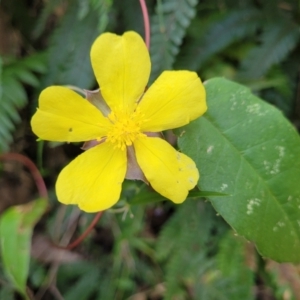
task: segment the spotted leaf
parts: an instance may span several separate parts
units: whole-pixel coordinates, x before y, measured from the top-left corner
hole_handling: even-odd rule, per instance
[[[198,185],[200,189],[226,193],[228,195],[220,198],[208,196],[217,211],[234,229],[237,233],[254,242],[262,255],[280,262],[300,262],[300,141],[298,133],[295,129],[279,110],[255,96],[251,92],[248,88],[226,80],[217,78],[208,81],[205,86],[207,91],[208,111],[205,116],[195,121],[178,131],[180,148],[194,160],[201,173],[201,179]]]

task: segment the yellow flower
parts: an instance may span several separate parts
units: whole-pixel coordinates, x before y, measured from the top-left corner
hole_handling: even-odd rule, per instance
[[[39,100],[39,107],[31,122],[34,133],[41,139],[53,141],[79,142],[97,140],[97,145],[84,152],[63,169],[57,178],[56,189],[58,200],[65,204],[75,204],[88,213],[108,209],[119,200],[122,184],[126,175],[129,156],[133,156],[146,179],[157,192],[176,203],[182,203],[186,198],[189,190],[195,187],[199,178],[199,174],[194,162],[190,158],[176,150],[156,133],[170,129],[180,127],[201,116],[207,109],[204,88],[196,73],[187,71],[164,71],[149,89],[145,92],[150,73],[151,64],[148,51],[141,37],[136,32],[127,32],[121,36],[110,33],[104,33],[97,38],[91,49],[91,61],[101,94],[106,103],[107,110],[98,108],[75,92],[65,87],[51,86],[42,91]]]

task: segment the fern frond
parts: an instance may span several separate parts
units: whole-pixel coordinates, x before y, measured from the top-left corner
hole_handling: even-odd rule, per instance
[[[42,54],[38,54],[21,60],[11,62],[7,65],[2,66],[2,73],[0,64],[0,139],[0,152],[7,151],[12,140],[12,134],[16,124],[20,122],[19,110],[27,104],[27,95],[24,87],[22,83],[35,87],[39,86],[39,81],[37,77],[34,73],[36,71],[40,73],[45,70],[44,55]]]
[[[218,20],[216,20],[216,16],[212,16],[209,22],[206,23],[204,27],[198,30],[198,36],[194,36],[197,28],[193,29],[194,34],[191,41],[186,44],[183,48],[177,63],[176,68],[185,68],[196,71],[200,69],[202,65],[210,59],[214,55],[220,52],[238,40],[254,33],[261,21],[262,15],[258,10],[252,8],[248,8],[243,10],[233,10],[226,14],[220,17],[219,12],[217,15]]]
[[[194,279],[207,268],[207,252],[211,250],[216,244],[211,239],[211,232],[213,228],[222,228],[221,226],[217,226],[218,220],[209,204],[197,201],[187,201],[178,208],[173,216],[167,222],[162,230],[157,243],[157,247],[156,251],[158,260],[162,261],[166,261],[166,285],[167,289],[164,300],[173,299],[187,299],[187,285],[190,279]],[[215,241],[219,240],[214,236]]]
[[[299,26],[286,19],[281,18],[266,24],[261,37],[261,44],[250,51],[248,55],[242,63],[240,73],[236,76],[241,80],[248,80],[260,78],[268,71],[271,66],[282,61],[297,44],[300,36]]]
[[[62,19],[60,26],[56,29],[50,39],[50,47],[48,55],[48,70],[43,82],[43,86],[48,86],[54,84],[68,85],[69,84],[85,88],[91,88],[95,80],[91,66],[89,54],[91,46],[95,39],[99,33],[98,25],[99,19],[98,11],[90,10],[85,17],[79,20],[78,18],[79,8],[77,1],[72,1],[66,13]],[[74,26],[76,26],[76,30],[74,30]]]
[[[230,230],[223,235],[218,244],[219,248],[216,250],[216,254],[212,256],[208,254],[202,256],[199,256],[198,261],[193,264],[186,264],[190,268],[189,272],[191,281],[190,288],[193,292],[193,299],[210,300],[241,300],[254,300],[255,298],[253,292],[254,278],[254,274],[246,264],[247,258],[246,241],[236,238]]]
[[[216,268],[221,272],[222,282],[222,288],[227,291],[226,294],[226,299],[235,300],[245,299],[246,300],[254,299],[254,294],[253,296],[252,290],[254,282],[254,275],[253,273],[246,264],[246,257],[247,253],[246,248],[246,242],[240,238],[234,236],[231,230],[221,239],[220,244],[219,251],[216,256],[217,263]]]
[[[113,0],[101,0],[103,1],[95,0],[89,0],[90,2],[90,4],[91,10],[95,10],[98,15],[98,32],[100,33],[104,31],[108,24],[109,20],[109,14],[112,6]]]
[[[166,261],[165,280],[166,278],[166,291],[163,300],[183,299],[220,300],[218,299],[231,300],[253,300],[254,296],[252,293],[253,275],[245,263],[245,242],[234,237],[232,233],[228,234],[227,227],[220,218],[217,218],[212,208],[208,203],[193,201],[188,201],[178,207],[175,213],[164,227],[159,237],[157,245],[157,253],[159,261]]]
[[[179,48],[185,35],[186,30],[190,23],[196,12],[196,6],[199,0],[167,0],[163,2],[158,0],[157,9],[156,8],[157,14],[152,18],[151,35],[151,43],[150,52],[152,63],[152,71],[150,79],[151,83],[163,70],[172,69],[175,58],[179,51]]]

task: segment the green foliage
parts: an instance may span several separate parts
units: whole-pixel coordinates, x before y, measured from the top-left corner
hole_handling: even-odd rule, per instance
[[[300,35],[299,26],[284,18],[268,23],[264,26],[260,45],[252,49],[242,62],[241,69],[241,73],[237,75],[241,77],[242,80],[259,78],[267,72],[271,66],[282,61],[288,55],[291,50],[295,48],[299,40]]]
[[[36,88],[39,86],[39,79],[35,73],[45,73],[45,54],[36,54],[20,60],[12,59],[5,63],[2,62],[2,73],[1,70],[1,60],[0,63],[0,104],[1,108],[0,111],[0,153],[8,150],[13,138],[12,135],[16,124],[20,123],[21,119],[19,115],[19,110],[27,104],[28,98],[25,88],[23,84]]]
[[[60,270],[58,277],[60,283],[64,283],[65,278],[73,281],[72,288],[64,295],[64,299],[68,300],[77,299],[88,299],[95,294],[95,291],[97,291],[99,286],[99,282],[101,282],[100,272],[98,270],[98,266],[90,263],[79,263],[81,262],[75,264],[63,266]],[[77,275],[82,275],[80,277]]]
[[[12,288],[6,286],[6,287],[1,288],[0,291],[0,299],[10,300],[14,300],[15,298],[14,293]]]
[[[175,58],[178,53],[187,28],[189,26],[191,19],[195,16],[197,0],[168,0],[164,1],[157,1],[156,14],[152,19],[151,24],[151,44],[150,51],[152,63],[152,71],[150,81],[151,82],[156,79],[159,74],[164,70],[172,69]]]
[[[220,273],[216,272],[213,281],[216,281],[219,286],[219,290],[226,290],[224,299],[230,299],[234,300],[245,299],[254,299],[253,290],[252,288],[254,283],[254,274],[246,264],[247,256],[247,245],[245,241],[234,236],[231,230],[223,236],[219,244],[219,251],[216,255],[216,268]],[[216,299],[222,299],[222,296],[218,298],[216,294]],[[222,277],[223,282],[220,281]],[[211,297],[206,299],[212,299]]]
[[[245,255],[244,247],[246,245],[233,237],[232,234],[226,234],[227,230],[220,218],[216,217],[214,212],[208,203],[188,201],[177,209],[176,213],[172,216],[164,227],[159,237],[156,251],[159,261],[166,261],[166,293],[164,299],[188,299],[193,295],[193,299],[213,300],[224,299],[254,299],[252,292],[253,278],[252,273],[244,263]],[[213,257],[211,253],[217,253]],[[221,246],[218,250],[218,244]]]
[[[51,15],[57,7],[60,3],[61,5],[61,0],[53,0],[45,3],[45,6],[43,7],[38,19],[33,30],[33,36],[35,39],[40,37],[45,29],[48,20]]]
[[[115,0],[114,2],[114,6],[117,12],[123,20],[124,26],[122,29],[125,31],[133,30],[137,32],[142,36],[143,36],[144,32],[143,17],[141,13],[141,9],[139,1],[133,0]],[[149,10],[152,7],[148,7]]]
[[[230,45],[239,40],[241,40],[250,35],[252,35],[261,23],[262,19],[261,13],[256,9],[247,8],[242,10],[232,10],[223,15],[218,13],[208,18],[208,20],[204,21],[197,19],[191,24],[190,31],[189,29],[192,38],[183,46],[176,68],[187,68],[191,70],[201,70],[202,65],[214,56],[225,49]]]
[[[103,218],[102,222],[106,225],[110,227],[114,242],[113,247],[110,253],[106,253],[100,246],[91,250],[94,261],[83,261],[63,266],[59,269],[58,276],[58,286],[65,299],[73,299],[80,296],[80,299],[125,299],[134,293],[137,288],[136,278],[139,278],[140,283],[149,286],[154,285],[159,277],[159,271],[157,267],[153,267],[146,259],[141,257],[141,253],[152,259],[154,258],[154,252],[149,243],[141,234],[142,227],[140,226],[143,221],[144,211],[142,207],[134,207],[129,214],[122,215],[108,214]],[[89,243],[86,242],[87,248]]]
[[[207,82],[206,87],[209,111],[201,118],[182,129],[185,133],[179,140],[181,149],[192,157],[203,174],[202,178],[199,182],[199,188],[222,192],[226,192],[231,196],[219,198],[209,197],[215,208],[238,233],[255,242],[261,254],[278,261],[300,262],[300,233],[298,221],[299,216],[300,194],[299,182],[300,178],[300,137],[293,127],[283,116],[281,112],[253,95],[247,88],[224,79],[212,79]]]
[[[149,269],[149,267],[145,268],[145,263],[148,265],[147,261],[141,262],[138,257],[140,250],[151,259],[153,256],[153,250],[150,248],[146,239],[142,237],[140,225],[144,217],[144,211],[142,207],[133,207],[127,218],[125,218],[120,215],[116,217],[112,215],[112,220],[115,219],[113,223],[115,224],[113,231],[115,242],[113,251],[114,255],[111,277],[113,281],[110,288],[114,295],[113,299],[124,299],[133,293],[137,286],[135,278],[139,278],[143,283],[148,285],[158,278],[152,274],[157,272],[156,268]]]
[[[290,273],[293,277],[295,272],[296,273],[297,273],[296,269],[297,267],[292,265],[284,264],[277,264],[273,262],[271,262],[269,268],[269,272],[267,272],[264,276],[266,281],[268,281],[274,292],[275,298],[276,299],[284,299],[285,295],[288,295],[290,300],[297,300],[298,294],[299,294],[297,290],[293,289],[293,284],[292,279],[291,281],[289,277]],[[287,276],[284,274],[288,274]]]
[[[186,68],[200,72],[202,78],[207,79],[217,76],[223,76],[243,83],[252,88],[268,101],[274,103],[288,115],[292,114],[292,105],[296,90],[295,81],[297,77],[295,67],[298,63],[296,57],[290,54],[299,52],[299,8],[296,1],[288,1],[284,7],[273,1],[265,1],[259,5],[255,5],[253,1],[243,1],[238,4],[234,1],[226,0],[223,4],[222,9],[217,9],[217,3],[198,5],[198,13],[188,29],[185,39],[174,65],[177,70]],[[274,66],[282,61],[290,66],[282,72],[273,73]],[[282,89],[290,90],[290,94],[282,94]],[[294,76],[286,81],[283,77],[287,78],[288,74]],[[283,63],[280,67],[282,71]]]
[[[99,33],[104,31],[107,25],[109,20],[108,15],[110,11],[113,0],[105,0],[101,1],[95,0],[87,0],[81,1],[83,0],[77,0],[80,8],[79,9],[78,16],[80,20],[83,19],[88,16],[90,12],[94,11],[97,13],[98,21],[98,29]]]
[[[29,268],[31,241],[33,227],[45,211],[47,207],[47,201],[44,199],[39,199],[26,205],[12,207],[3,214],[0,219],[0,228],[1,252],[4,265],[4,269],[11,282],[18,291],[26,297],[26,284]]]
[[[68,7],[65,15],[60,25],[56,29],[50,39],[49,44],[50,44],[48,56],[48,71],[46,75],[42,80],[43,86],[47,86],[55,84],[79,86],[87,89],[92,87],[95,81],[93,72],[91,66],[89,54],[91,46],[95,39],[99,33],[99,29],[104,30],[107,22],[108,15],[110,4],[108,0],[99,5],[95,10],[95,0],[92,5],[86,3],[85,5],[91,5],[84,9],[78,5],[77,1],[72,1]],[[74,30],[74,24],[76,24],[76,30]]]
[[[251,94],[245,87],[220,79],[214,79],[206,83],[209,107],[207,115],[184,128],[185,132],[179,139],[180,149],[194,158],[200,170],[199,190],[192,190],[185,204],[175,205],[156,193],[148,186],[126,181],[120,201],[115,209],[105,213],[93,231],[74,252],[81,257],[76,262],[63,264],[59,267],[52,286],[47,289],[46,285],[57,262],[34,261],[28,271],[30,239],[33,223],[25,229],[26,250],[20,261],[19,244],[23,242],[20,232],[14,233],[19,219],[26,218],[26,214],[18,214],[14,208],[3,214],[1,224],[2,254],[4,265],[0,264],[0,299],[15,299],[14,286],[24,293],[26,284],[37,294],[46,289],[45,299],[59,298],[59,292],[64,299],[117,299],[232,300],[264,298],[281,299],[292,294],[292,284],[283,284],[279,273],[267,267],[263,258],[251,248],[250,260],[259,256],[259,263],[249,268],[249,243],[242,238],[235,236],[223,219],[227,221],[237,234],[255,242],[262,255],[281,261],[299,261],[300,240],[299,225],[299,135],[279,112]],[[300,113],[293,110],[298,97],[300,8],[297,0],[276,1],[194,0],[152,0],[147,2],[151,23],[151,44],[152,72],[150,82],[154,81],[164,69],[187,69],[197,71],[203,80],[222,76],[245,84],[259,97],[268,101],[282,110],[297,126]],[[134,30],[145,35],[139,0],[64,0],[38,1],[33,4],[28,1],[2,0],[2,9],[11,21],[14,32],[1,38],[0,47],[9,43],[9,37],[18,37],[8,57],[3,54],[0,65],[0,152],[8,151],[16,125],[20,122],[20,109],[29,104],[35,109],[37,96],[42,88],[53,84],[77,86],[88,89],[97,86],[90,64],[89,52],[94,39],[104,30],[121,34],[127,30]],[[50,194],[55,195],[54,185],[58,170],[79,152],[71,145],[64,145],[50,150],[46,142],[43,153],[39,152],[39,158],[44,168]],[[49,212],[38,228],[46,236],[55,237],[58,231],[64,232],[70,230],[73,218],[73,209],[66,210],[64,220],[59,227],[62,211],[53,195]],[[84,231],[94,215],[81,214],[74,237]],[[35,146],[28,138],[28,145],[22,150],[36,160]],[[5,224],[5,220],[12,211],[19,217]],[[15,243],[10,252],[3,242],[5,235],[10,243]],[[26,114],[30,109],[21,112],[27,125],[31,116]],[[24,266],[21,272],[15,272],[16,263]],[[202,198],[211,199],[214,208]],[[66,251],[66,256],[75,254]],[[7,19],[0,14],[1,21]]]

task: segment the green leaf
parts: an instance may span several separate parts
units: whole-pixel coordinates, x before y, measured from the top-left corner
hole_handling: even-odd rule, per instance
[[[31,239],[33,228],[36,223],[45,211],[47,207],[47,201],[44,199],[39,199],[24,205],[11,207],[2,214],[0,220],[0,235],[2,259],[5,271],[8,277],[17,290],[24,295],[26,295],[26,284],[29,268],[30,257]]]
[[[207,92],[208,112],[203,116],[182,129],[179,144],[180,148],[194,159],[201,173],[199,188],[205,190],[212,190],[231,194],[221,198],[209,197],[214,207],[235,230],[239,234],[256,243],[257,248],[262,255],[278,261],[300,262],[300,139],[294,127],[287,121],[279,110],[253,95],[248,88],[221,78],[216,78],[208,81],[205,85]]]
[[[27,57],[20,62],[23,66],[31,70],[42,74],[47,72],[46,62],[46,58],[47,56],[45,52],[39,52]]]
[[[22,68],[18,68],[20,69],[17,69],[16,77],[21,81],[30,85],[34,87],[37,87],[39,85],[39,81],[35,75],[31,72],[31,70],[26,69]]]
[[[155,192],[152,192],[148,190],[144,185],[139,192],[130,200],[129,204],[132,205],[137,205],[153,203],[164,201],[170,201],[170,200]],[[188,195],[187,199],[202,198],[206,198],[211,196],[216,197],[229,196],[226,194],[218,192],[206,191],[190,191]]]

